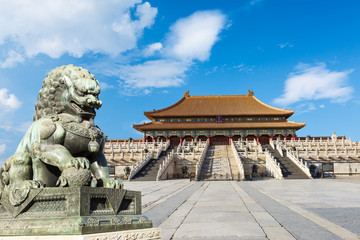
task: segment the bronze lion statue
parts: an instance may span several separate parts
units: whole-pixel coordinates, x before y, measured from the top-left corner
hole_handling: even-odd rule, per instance
[[[98,127],[94,124],[95,110],[100,108],[102,104],[98,97],[100,93],[100,87],[98,82],[92,74],[86,69],[72,65],[58,67],[51,71],[43,81],[42,89],[38,92],[38,100],[35,106],[36,111],[34,117],[34,121],[26,133],[13,156],[6,160],[0,171],[0,191],[9,191],[10,202],[15,206],[23,202],[31,188],[50,187],[61,187],[94,186],[112,188],[122,188],[122,183],[109,177],[107,162],[102,150],[105,143],[105,136]]]

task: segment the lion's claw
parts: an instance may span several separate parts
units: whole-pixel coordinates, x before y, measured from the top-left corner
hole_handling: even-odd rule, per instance
[[[90,168],[90,164],[87,158],[83,157],[76,157],[78,158],[73,158],[71,161],[71,163],[69,167],[74,167],[78,169],[80,168],[80,167],[84,169],[88,169]]]
[[[62,176],[60,176],[56,183],[56,186],[65,187],[68,185],[68,180]]]

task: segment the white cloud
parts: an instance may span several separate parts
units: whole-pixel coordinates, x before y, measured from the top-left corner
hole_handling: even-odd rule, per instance
[[[18,125],[13,127],[13,130],[17,131],[21,133],[26,133],[26,132],[30,127],[33,122],[32,121],[28,121],[26,122],[22,122],[22,123]]]
[[[204,74],[207,75],[217,72],[219,67],[218,66],[214,66],[211,70],[209,70]]]
[[[0,130],[10,131],[13,127],[9,122],[5,122],[2,118],[4,118],[0,116]]]
[[[102,91],[110,89],[113,89],[114,87],[114,86],[109,84],[105,82],[100,81],[100,83],[99,81],[100,87]]]
[[[287,42],[286,43],[282,43],[278,44],[281,49],[285,48],[286,47],[291,48],[295,46],[291,43]]]
[[[143,92],[144,95],[147,95],[151,93],[151,90],[147,89],[144,89]]]
[[[12,120],[13,114],[13,112],[19,108],[20,108],[21,104],[21,103],[18,99],[14,94],[8,94],[9,90],[5,88],[0,88],[0,130],[9,131],[19,131],[17,127],[14,127],[14,124]]]
[[[152,122],[148,119],[144,119],[138,123],[135,124],[141,124],[148,123]]]
[[[144,51],[144,54],[146,57],[154,55],[156,52],[160,51],[163,47],[162,43],[160,42],[156,42],[158,43],[155,43],[148,45]]]
[[[185,74],[184,73],[188,68],[187,64],[182,62],[165,59],[160,60],[148,61],[142,64],[131,66],[132,65],[124,66],[120,67],[119,71],[119,75],[122,80],[121,82],[124,88],[129,89],[136,89],[149,88],[153,87],[158,88],[174,86],[179,86],[183,83]]]
[[[14,94],[8,94],[8,92],[9,90],[5,88],[0,88],[0,113],[2,113],[12,111],[17,109],[21,106],[21,102],[18,99]]]
[[[168,52],[176,58],[183,60],[197,60],[204,61],[208,59],[213,46],[219,38],[218,36],[220,32],[224,27],[226,19],[225,15],[218,11],[199,11],[186,18],[180,19],[173,25],[170,27],[171,31],[168,38],[168,44],[167,48]]]
[[[354,90],[352,87],[347,85],[347,81],[348,75],[354,70],[336,71],[332,71],[326,68],[326,63],[320,63],[313,66],[301,63],[296,66],[296,72],[291,72],[285,82],[285,88],[282,96],[274,100],[274,103],[280,105],[289,105],[300,101],[309,100],[329,99],[334,102],[346,102],[351,98]]]
[[[305,103],[301,103],[295,106],[294,107],[295,110],[298,115],[301,114],[312,111],[317,109],[317,108],[314,103],[310,102],[303,102]]]
[[[14,122],[13,117],[12,115],[0,115],[0,130],[3,130],[7,132],[11,132],[13,133],[17,132],[22,134],[26,133],[30,126],[33,122],[31,121],[23,122],[19,124]]]
[[[41,53],[45,54],[53,58],[57,58],[66,53],[76,57],[80,57],[88,51],[112,55],[116,55],[127,50],[135,48],[138,38],[142,35],[144,28],[148,28],[152,25],[157,14],[157,9],[150,6],[148,2],[142,3],[142,0],[119,0],[105,1],[89,0],[85,1],[79,0],[14,0],[10,1],[4,0],[0,0],[0,44],[13,45],[21,48],[23,52],[15,54],[10,51],[11,55],[5,60],[1,62],[3,67],[9,66],[10,68],[16,62],[22,62],[24,57],[33,57]]]
[[[6,144],[0,144],[0,156],[4,155],[4,154],[6,150]]]
[[[239,64],[241,65],[237,65],[233,66],[233,68],[239,70],[237,71],[249,73],[253,71],[254,66],[248,66],[244,64]]]
[[[161,58],[156,60],[150,60],[140,64],[134,65],[126,65],[120,66],[116,73],[120,78],[120,84],[127,94],[134,92],[148,94],[148,91],[139,91],[145,88],[153,88],[176,87],[182,85],[186,76],[185,72],[189,70],[198,61],[206,61],[210,56],[212,47],[219,38],[219,34],[224,27],[226,19],[225,15],[218,11],[199,11],[185,18],[180,19],[170,27],[170,32],[167,34],[164,48],[162,43],[156,43],[147,47],[146,51],[151,55],[156,51],[161,51]]]
[[[22,55],[18,53],[13,50],[9,50],[8,52],[8,56],[5,61],[0,62],[0,68],[9,68],[14,67],[17,63],[21,63],[25,61],[25,59]]]
[[[252,8],[257,7],[261,7],[263,4],[264,0],[249,0],[246,2],[245,3],[243,7],[244,10],[250,10]]]

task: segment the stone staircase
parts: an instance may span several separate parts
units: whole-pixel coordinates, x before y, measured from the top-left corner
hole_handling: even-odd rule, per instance
[[[230,167],[232,178],[232,180],[240,180],[240,173],[237,161],[232,150],[231,145],[227,145],[226,147],[228,159],[229,161]]]
[[[309,177],[294,163],[287,157],[285,152],[283,158],[278,151],[274,149],[269,145],[263,145],[270,153],[273,156],[279,161],[281,170],[283,175],[284,179],[309,179]]]
[[[156,179],[160,165],[165,159],[169,151],[170,152],[172,148],[171,146],[167,151],[163,151],[160,155],[158,159],[151,159],[135,176],[130,180],[133,181],[156,181]]]
[[[227,145],[213,145],[208,147],[207,155],[202,166],[200,179],[203,180],[231,180],[232,176],[228,157]]]

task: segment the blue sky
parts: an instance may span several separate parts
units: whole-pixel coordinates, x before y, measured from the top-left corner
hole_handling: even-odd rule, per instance
[[[57,66],[73,63],[89,69],[101,83],[103,107],[97,112],[96,122],[110,138],[141,138],[140,134],[132,129],[132,124],[146,121],[143,111],[166,107],[178,101],[188,89],[191,95],[230,95],[247,94],[247,89],[252,89],[258,99],[273,106],[295,110],[295,114],[288,120],[306,122],[307,126],[298,132],[298,136],[330,136],[334,130],[339,135],[346,135],[356,141],[360,140],[359,118],[360,98],[358,93],[360,70],[360,21],[358,15],[359,1],[265,0],[196,0],[168,1],[116,0],[106,1],[86,0],[34,0],[0,1],[0,162],[13,154],[25,131],[31,123],[38,92],[47,73]]]

